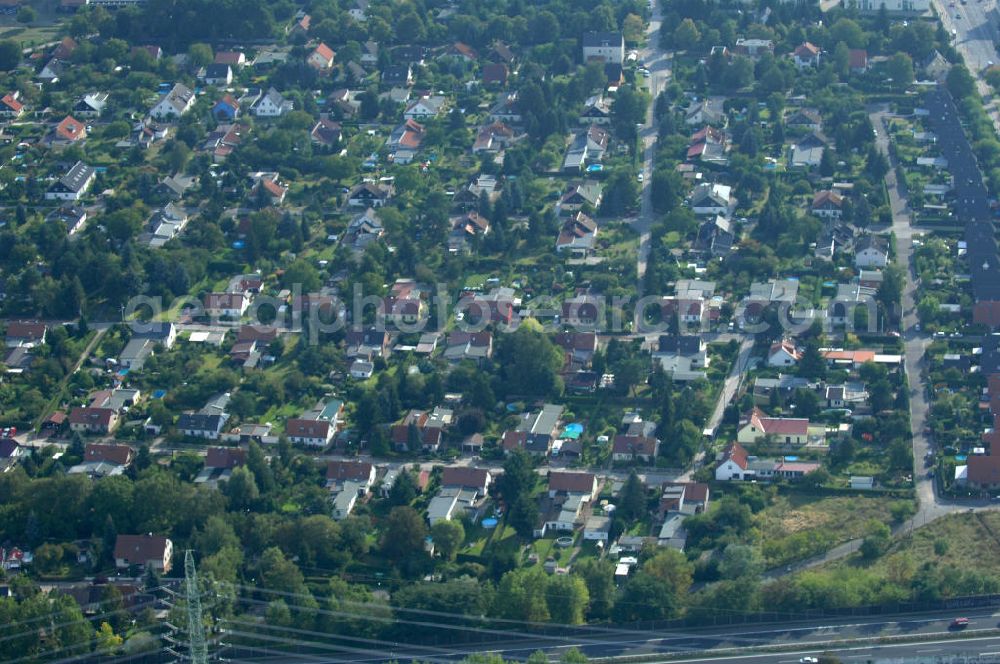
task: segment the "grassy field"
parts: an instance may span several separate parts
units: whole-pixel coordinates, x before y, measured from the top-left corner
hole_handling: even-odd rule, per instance
[[[767,567],[778,566],[815,555],[844,542],[867,535],[872,520],[890,524],[892,517],[890,509],[893,501],[886,498],[862,496],[822,497],[802,495],[777,496],[775,502],[756,517],[761,535],[762,549]]]

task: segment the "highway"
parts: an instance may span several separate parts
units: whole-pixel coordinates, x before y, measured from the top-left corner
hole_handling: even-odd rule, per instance
[[[361,652],[326,653],[330,658],[317,660],[313,654],[299,660],[292,654],[286,661],[412,662],[421,661],[454,661],[475,653],[501,656],[506,660],[522,661],[539,649],[556,658],[571,647],[577,647],[589,657],[609,660],[640,658],[642,662],[699,661],[794,663],[804,657],[832,653],[845,662],[922,661],[933,662],[942,657],[959,655],[982,662],[1000,662],[1000,633],[997,629],[998,614],[988,610],[957,610],[940,614],[821,621],[812,625],[796,623],[782,625],[772,624],[678,631],[632,631],[609,628],[593,628],[584,636],[537,636],[515,629],[500,643],[490,641],[450,646],[444,644],[421,646],[394,642],[390,652],[367,649]],[[951,619],[959,616],[969,617],[969,625],[962,633],[950,628]]]

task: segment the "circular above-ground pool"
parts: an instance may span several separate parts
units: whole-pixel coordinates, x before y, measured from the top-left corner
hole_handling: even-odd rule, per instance
[[[564,536],[565,537],[560,537],[555,540],[556,545],[563,548],[567,548],[573,545],[573,538]]]
[[[482,527],[488,529],[492,529],[496,527],[499,521],[495,518],[490,517],[482,520],[481,523]]]

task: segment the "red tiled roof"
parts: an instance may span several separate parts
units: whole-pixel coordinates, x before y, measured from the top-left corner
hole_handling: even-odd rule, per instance
[[[7,325],[6,332],[7,338],[13,338],[35,340],[41,340],[44,336],[47,328],[45,323],[37,321],[12,321]]]
[[[123,466],[129,465],[134,457],[134,451],[129,445],[124,445],[93,443],[88,443],[85,448],[84,460],[90,462],[105,462]]]
[[[55,132],[58,137],[68,141],[77,141],[83,138],[86,133],[86,126],[71,116],[67,116],[56,127]]]
[[[445,467],[442,472],[441,481],[441,486],[457,486],[465,488],[481,488],[487,484],[489,477],[489,471],[486,469],[467,467]]]
[[[368,481],[371,476],[371,472],[373,467],[371,463],[366,462],[338,460],[328,462],[326,476],[327,480],[340,481]]]
[[[322,42],[315,48],[314,53],[320,56],[325,60],[329,62],[332,62],[335,56],[334,51],[328,46]]]
[[[595,476],[591,473],[564,472],[556,471],[549,472],[548,486],[550,491],[574,493],[585,493],[590,494],[594,488]]]
[[[69,417],[70,425],[76,424],[90,426],[100,426],[105,428],[109,427],[112,420],[115,416],[115,410],[106,408],[76,407],[71,410]]]
[[[12,94],[7,94],[0,100],[0,104],[1,103],[15,113],[20,113],[23,108],[23,104],[14,98]]]
[[[974,455],[967,458],[967,479],[970,484],[985,486],[1000,484],[1000,455]]]
[[[205,468],[218,468],[229,469],[244,465],[246,460],[246,450],[241,448],[219,447],[210,447],[207,451],[205,463]]]
[[[329,434],[331,423],[325,420],[312,420],[293,418],[286,421],[286,434],[290,437],[315,438],[327,438]]]
[[[631,436],[620,434],[615,436],[612,450],[613,454],[629,454],[651,456],[655,454],[656,446],[656,439],[652,437],[640,436]]]
[[[727,447],[723,454],[722,461],[723,463],[728,460],[732,460],[736,465],[745,470],[748,466],[747,451],[737,442],[732,442]]]
[[[113,556],[117,559],[125,559],[134,564],[142,564],[148,561],[162,561],[166,552],[168,539],[162,536],[152,535],[117,535]]]

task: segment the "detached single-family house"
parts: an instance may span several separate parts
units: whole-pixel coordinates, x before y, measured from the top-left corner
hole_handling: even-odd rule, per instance
[[[422,97],[409,103],[404,111],[403,116],[405,120],[420,120],[439,117],[445,108],[447,101],[446,97],[434,95]]]
[[[734,203],[731,186],[714,183],[702,183],[695,188],[689,197],[689,206],[696,215],[720,215],[727,217],[732,210]]]
[[[754,407],[742,422],[737,434],[737,441],[742,444],[754,443],[766,439],[772,439],[776,442],[786,444],[804,445],[808,439],[809,420],[805,418],[774,418],[766,416],[759,408]]]
[[[24,104],[19,99],[19,93],[15,91],[14,93],[9,93],[0,98],[0,118],[7,119],[15,119],[21,116],[24,111]]]
[[[96,176],[96,170],[79,160],[65,175],[53,184],[45,194],[45,200],[55,200],[76,201],[81,199],[91,187]]]
[[[222,87],[230,85],[233,79],[233,72],[231,67],[227,64],[209,64],[205,70],[204,81],[206,85]]]
[[[802,130],[812,132],[820,131],[822,128],[822,118],[820,114],[817,110],[809,108],[800,108],[789,111],[786,115],[785,120],[785,128]]]
[[[810,210],[813,215],[827,219],[840,219],[842,215],[844,199],[838,192],[831,190],[820,190],[814,195]]]
[[[581,211],[578,211],[563,223],[556,241],[556,252],[568,252],[575,256],[584,256],[594,251],[598,227],[597,222]]]
[[[824,151],[827,147],[826,141],[814,132],[793,144],[791,152],[791,166],[797,168],[807,168],[818,167],[822,160],[822,156]]]
[[[622,32],[588,32],[583,35],[582,44],[582,59],[584,63],[595,61],[622,65],[625,60],[625,42]]]
[[[204,296],[204,308],[207,315],[214,318],[224,317],[235,318],[239,318],[246,312],[250,305],[251,301],[250,293],[231,293],[226,292],[222,293],[209,293]]]
[[[619,434],[614,437],[612,448],[612,460],[618,462],[630,462],[638,460],[647,463],[653,463],[658,455],[661,441],[653,436],[647,436]]]
[[[391,199],[394,192],[391,185],[378,184],[371,182],[364,182],[351,189],[348,195],[348,205],[353,207],[376,208],[382,207]]]
[[[149,115],[155,119],[162,120],[176,119],[188,112],[193,106],[196,100],[194,92],[184,85],[180,83],[176,83],[173,87],[151,110]]]
[[[715,470],[715,478],[717,481],[740,480],[745,479],[748,475],[749,462],[747,451],[737,442],[732,442],[725,448],[720,461]]]
[[[592,181],[586,181],[584,182],[571,185],[562,196],[559,203],[561,210],[572,212],[580,210],[586,206],[592,209],[597,209],[600,205],[602,198],[602,187],[598,182]]]
[[[817,46],[807,41],[801,44],[793,51],[792,56],[794,62],[797,68],[802,69],[810,67],[818,67],[820,60],[821,49]]]
[[[226,94],[213,105],[211,112],[213,118],[218,122],[231,122],[237,119],[240,114],[240,102],[230,94]]]
[[[793,341],[784,339],[771,345],[768,355],[768,365],[772,367],[786,367],[795,366],[802,357],[802,353],[798,350]]]
[[[7,324],[5,338],[5,343],[7,347],[12,348],[20,347],[31,348],[44,343],[47,331],[47,326],[44,322],[38,321],[12,321]]]
[[[173,542],[166,537],[149,534],[141,535],[117,535],[114,551],[115,564],[118,569],[126,569],[132,566],[139,566],[151,569],[164,574],[170,572],[173,549]]]
[[[883,268],[887,266],[889,262],[888,243],[884,238],[876,235],[866,234],[859,239],[855,246],[855,266],[861,268]]]
[[[294,108],[293,102],[286,100],[274,87],[270,87],[266,93],[259,98],[252,108],[252,112],[259,117],[280,117]]]
[[[374,465],[369,462],[342,460],[328,461],[326,473],[326,486],[332,490],[340,491],[347,482],[355,484],[359,493],[363,495],[368,493],[375,483],[377,471]]]
[[[706,99],[700,101],[692,102],[685,111],[685,124],[692,126],[704,126],[708,125],[717,126],[725,125],[727,117],[720,102],[710,99]]]
[[[331,148],[339,145],[342,135],[342,127],[341,123],[325,118],[321,118],[313,128],[310,133],[311,142],[315,145],[326,148]]]
[[[119,416],[117,410],[110,408],[85,406],[87,407],[75,407],[71,410],[69,415],[70,429],[75,432],[82,433],[107,434],[112,432],[118,424]]]
[[[306,63],[315,70],[319,72],[328,72],[333,66],[335,57],[335,53],[327,44],[320,42],[306,59]]]
[[[73,116],[88,118],[98,118],[103,112],[107,105],[109,94],[105,92],[96,92],[87,94],[77,101],[72,110]]]
[[[46,139],[46,143],[54,147],[63,147],[84,140],[87,135],[87,129],[85,124],[71,116],[66,116],[63,120],[58,123],[52,130]]]

